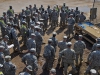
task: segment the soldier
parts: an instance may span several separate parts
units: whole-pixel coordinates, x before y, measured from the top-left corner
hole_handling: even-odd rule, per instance
[[[73,50],[74,48],[76,55],[76,64],[78,67],[78,61],[80,55],[80,65],[83,61],[83,54],[85,47],[86,49],[86,44],[85,44],[83,40],[82,42],[82,35],[79,35],[79,40],[75,42]]]
[[[28,51],[32,48],[36,48],[35,36],[37,36],[33,33],[31,33],[31,37],[28,39],[26,44]]]
[[[51,22],[51,16],[52,10],[48,4],[48,6],[47,10],[49,17],[49,22]]]
[[[32,20],[31,19],[29,27],[31,27],[31,24],[35,25],[35,22],[33,17]]]
[[[43,55],[45,59],[46,63],[45,61],[45,64],[44,64],[42,69],[45,70],[43,69],[51,70],[51,69],[53,66],[53,64],[55,56],[55,50],[53,46],[52,47],[52,42],[53,42],[51,38],[50,40],[49,38],[48,43],[44,48],[44,52]]]
[[[19,19],[22,20],[23,16],[24,14],[25,16],[25,10],[23,8],[21,13],[19,13]]]
[[[7,61],[3,64],[4,66],[4,75],[16,75],[16,67],[11,61],[11,56],[5,56],[5,61]]]
[[[80,16],[79,14],[79,23],[81,23],[85,21],[86,17],[84,14],[84,12],[81,12]]]
[[[37,8],[35,3],[34,5],[33,10],[34,11],[36,12]]]
[[[13,39],[12,36],[11,32],[12,28],[11,23],[9,22],[7,22],[6,33],[6,34],[9,38],[9,41],[7,42],[11,43]]]
[[[41,28],[39,27],[37,27],[35,32],[36,38],[35,36],[36,46],[36,50],[38,57],[42,55],[40,55],[41,51],[41,47],[43,40],[42,35],[40,33]]]
[[[0,45],[0,64],[4,64],[5,60],[4,57],[4,53],[3,52],[5,47]]]
[[[62,8],[61,6],[61,11],[64,10],[65,10],[66,6],[66,4],[64,2]]]
[[[24,44],[24,47],[26,45],[27,35],[27,25],[25,21],[23,21],[21,27],[22,40]]]
[[[58,42],[58,47],[60,48],[59,52],[60,52],[66,48],[67,46],[67,36],[64,36],[63,39],[63,41]],[[58,64],[60,64],[62,58],[59,58],[58,60]],[[63,67],[63,62],[62,60],[61,66]]]
[[[8,21],[6,12],[3,12],[4,22],[6,24],[7,24],[7,20]]]
[[[91,69],[94,69],[98,72],[100,65],[100,44],[97,44],[96,49],[97,47],[96,51],[94,51],[92,52],[90,57],[89,58],[89,65],[86,70],[84,74],[84,75],[88,75]]]
[[[28,7],[27,6],[25,11],[26,19],[27,24],[28,22],[28,26],[29,28],[30,16],[31,18],[31,13]]]
[[[51,12],[51,16],[52,22],[51,27],[56,27],[57,23],[58,14],[57,11],[56,12],[54,8],[52,14]]]
[[[72,14],[75,19],[75,13],[74,9],[71,9],[71,11],[69,13],[70,16]]]
[[[36,54],[36,49],[35,48],[31,48],[30,51],[31,52],[27,54],[22,57],[22,63],[23,61],[25,65],[29,65],[32,66],[32,71],[33,69],[32,75],[36,75],[36,72],[38,69],[37,59]]]
[[[4,44],[3,46],[5,47],[3,52],[6,57],[6,55],[10,55],[10,54],[8,46],[8,42],[9,38],[6,34],[3,40]]]
[[[29,9],[31,14],[31,19],[33,16],[33,10],[32,5],[29,5]]]
[[[17,24],[19,28],[19,21],[18,14],[15,14],[15,16],[13,20],[15,25],[16,24]]]
[[[27,38],[30,38],[32,33],[35,33],[35,27],[34,26],[36,25],[32,24],[30,25],[32,26],[28,29],[27,34]]]
[[[58,43],[58,40],[56,38],[56,34],[58,33],[54,32],[53,33],[53,34],[51,38],[49,39],[52,39],[52,45],[55,49],[55,53],[56,52],[56,48]]]
[[[0,24],[2,37],[4,37],[6,33],[6,24],[4,22],[4,18],[2,17],[0,17]]]
[[[69,15],[71,16],[67,19],[68,25],[68,36],[69,38],[71,33],[74,37],[74,32],[73,31],[74,29],[75,19],[74,19],[72,14]]]
[[[0,75],[4,75],[3,72],[3,64],[0,64]]]
[[[26,15],[23,15],[21,21],[20,20],[20,25],[22,25],[22,22],[25,21],[26,23]]]
[[[70,42],[67,43],[67,48],[61,51],[59,55],[59,57],[64,58],[62,59],[64,63],[64,74],[67,75],[68,75],[67,72],[68,65],[71,65],[74,72],[76,72],[75,66],[74,63],[75,57],[76,59],[75,53],[73,49],[71,49],[72,43]]]
[[[22,51],[20,51],[20,47],[19,43],[18,38],[17,26],[18,25],[14,24],[11,32],[13,40],[14,46],[13,48],[15,53],[16,50],[16,48],[19,53]]]
[[[11,24],[12,27],[14,24],[13,16],[9,16],[9,21]]]
[[[39,9],[42,13],[42,11],[44,8],[42,4],[41,7]]]
[[[52,68],[50,71],[50,75],[56,75],[56,69]]]
[[[7,12],[8,17],[13,16],[14,16],[14,9],[13,11],[12,6],[9,6],[9,8]]]
[[[77,24],[79,20],[80,10],[79,12],[78,7],[76,7],[75,14],[75,20]]]
[[[63,9],[62,12],[60,14],[60,27],[66,26],[65,25],[66,15],[66,11],[65,13]]]
[[[33,70],[32,71],[32,66],[28,65],[27,67],[26,65],[26,69],[25,72],[22,72],[18,75],[32,75],[30,74]]]
[[[49,15],[48,14],[46,10],[44,14],[43,13],[44,24],[45,30],[47,30],[48,22]]]
[[[35,13],[35,23],[38,22],[39,19],[38,14],[39,13]]]

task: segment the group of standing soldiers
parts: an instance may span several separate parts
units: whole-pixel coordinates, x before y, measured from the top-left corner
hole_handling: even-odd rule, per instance
[[[21,36],[23,45],[27,47],[28,53],[22,57],[22,62],[26,65],[26,69],[25,72],[22,72],[18,75],[36,75],[36,73],[38,69],[38,65],[37,60],[41,55],[41,47],[43,43],[42,33],[47,30],[49,24],[50,26],[51,24],[51,28],[55,28],[55,27],[59,26],[62,28],[66,26],[67,24],[68,32],[69,32],[68,36],[70,37],[71,32],[74,36],[73,29],[74,31],[74,24],[78,22],[85,22],[83,21],[87,18],[83,15],[83,12],[80,13],[79,9],[78,11],[78,7],[76,7],[76,10],[70,9],[66,6],[65,2],[62,7],[61,6],[61,10],[58,5],[55,5],[53,9],[49,8],[51,7],[49,5],[46,10],[44,9],[43,5],[38,9],[35,3],[33,8],[32,5],[29,5],[29,7],[26,7],[26,10],[22,9],[22,12],[18,13],[14,13],[12,6],[10,6],[8,11],[3,13],[3,15],[4,16],[0,17],[0,24],[2,36],[0,39],[0,74],[2,71],[2,75],[3,75],[4,72],[4,75],[15,75],[16,70],[16,66],[10,61],[11,59],[10,52],[8,46],[8,42],[9,44],[13,43],[14,45],[14,52],[22,53],[22,50],[20,49],[20,45],[18,37]],[[44,52],[43,55],[46,61],[42,68],[44,71],[45,69],[47,70],[55,71],[56,70],[52,69],[55,58],[56,59],[55,55],[57,48],[56,49],[57,45],[60,49],[59,52],[58,65],[62,64],[61,65],[61,67],[64,67],[64,74],[67,75],[67,69],[69,65],[71,65],[74,73],[78,72],[77,71],[75,67],[74,60],[76,61],[76,66],[78,66],[78,59],[80,55],[80,63],[82,63],[83,59],[83,54],[84,50],[86,47],[85,43],[82,40],[82,35],[79,35],[79,40],[75,42],[74,47],[75,48],[71,49],[72,43],[67,41],[67,36],[64,36],[62,41],[58,42],[58,41],[56,38],[56,32],[53,32],[53,33],[52,37],[49,38],[48,43],[44,48]],[[98,56],[95,56],[96,53],[92,53],[92,51],[90,55],[89,53],[88,62],[91,60],[98,60],[94,59],[94,56],[99,59]],[[85,73],[86,74],[89,72],[87,71],[93,68],[97,66],[93,66],[94,64],[92,66],[92,68],[90,64]],[[97,45],[92,47],[96,49],[95,50],[100,48],[100,45],[96,44]],[[59,21],[59,15],[60,17],[60,24],[58,23]],[[56,75],[56,73],[52,74],[55,75]],[[97,68],[94,69],[98,70]],[[99,56],[99,51],[98,54]],[[97,63],[99,62],[95,62]],[[50,73],[52,73],[51,71]],[[91,61],[92,62],[94,61]]]

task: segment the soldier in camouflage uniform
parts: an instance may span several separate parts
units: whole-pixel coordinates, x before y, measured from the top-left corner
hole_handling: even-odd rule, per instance
[[[52,22],[51,21],[51,16],[52,10],[48,4],[48,6],[47,10],[49,17],[49,22]],[[51,23],[49,23],[49,24],[50,24]]]
[[[0,64],[4,64],[5,60],[4,57],[4,53],[3,52],[5,47],[0,45]]]
[[[3,12],[4,22],[6,24],[7,24],[8,18],[6,12]]]
[[[7,15],[8,17],[13,16],[14,18],[14,9],[13,11],[12,6],[9,6],[9,8],[7,12]]]
[[[41,48],[43,40],[42,35],[40,33],[41,28],[39,27],[37,27],[35,32],[36,38],[35,36],[36,46],[36,50],[38,57],[42,55],[40,55],[41,51]]]
[[[68,65],[71,65],[74,72],[76,72],[75,65],[74,66],[74,61],[76,57],[75,55],[75,51],[72,49],[71,48],[72,43],[70,42],[67,43],[67,48],[61,51],[59,55],[60,58],[64,58],[62,59],[64,63],[64,74],[67,75],[68,75],[67,72]]]
[[[55,50],[53,46],[52,45],[52,41],[53,43],[52,39],[49,39],[48,42],[48,43],[49,44],[44,47],[44,51],[43,55],[45,59],[46,63],[45,61],[45,64],[44,64],[42,69],[45,70],[43,69],[51,70],[51,69],[53,66],[53,64],[55,56]]]
[[[35,36],[37,36],[33,33],[31,33],[31,37],[28,39],[26,44],[28,52],[31,48],[36,48]]]
[[[13,40],[14,47],[13,48],[15,53],[16,49],[17,49],[17,50],[20,54],[20,45],[18,39],[18,38],[17,26],[18,25],[14,24],[12,29],[11,32],[11,33]]]
[[[56,38],[56,32],[53,32],[53,34],[51,38],[49,39],[52,39],[53,43],[52,41],[52,45],[55,49],[56,52],[56,48],[58,44],[58,40]]]
[[[76,64],[78,67],[78,61],[80,55],[80,63],[84,62],[83,61],[83,54],[85,47],[86,49],[86,44],[85,44],[83,40],[82,42],[82,35],[79,35],[79,40],[75,42],[73,50],[74,48],[76,55]]]
[[[32,75],[30,73],[33,71],[32,68],[33,67],[29,65],[27,66],[26,66],[25,70],[26,68],[25,72],[22,72],[18,75]]]
[[[4,22],[4,18],[2,17],[0,17],[0,24],[2,37],[4,37],[6,33],[6,24]]]
[[[22,57],[22,61],[25,65],[29,65],[32,66],[32,71],[33,69],[32,75],[36,75],[36,72],[38,69],[37,59],[36,54],[36,49],[35,48],[31,48],[30,51],[31,52],[27,54]]]
[[[60,52],[66,48],[67,48],[67,36],[64,36],[63,39],[63,41],[58,42],[58,47],[60,48],[59,52]],[[62,58],[59,57],[58,62],[59,65],[60,63]],[[63,66],[63,62],[62,60],[61,66]]]
[[[4,75],[16,75],[16,67],[11,61],[11,56],[5,56],[5,61],[7,61],[3,64],[4,66]]]
[[[24,44],[25,45],[26,45],[27,35],[27,25],[25,21],[23,21],[21,27],[22,40]]]
[[[97,44],[96,47],[97,48],[96,51],[93,51],[90,56],[89,59],[89,65],[86,70],[84,74],[84,75],[88,75],[91,69],[95,69],[98,73],[98,71],[100,68],[100,44]]]

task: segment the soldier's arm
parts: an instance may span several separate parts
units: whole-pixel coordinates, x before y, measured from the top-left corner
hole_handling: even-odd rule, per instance
[[[22,58],[22,61],[25,65],[26,63],[25,64],[26,59],[26,55],[25,54]]]
[[[37,58],[35,58],[34,65],[35,65],[35,69],[33,70],[37,71],[38,69]]]
[[[73,60],[77,59],[76,58],[76,55],[74,50],[73,52]]]
[[[60,59],[64,54],[64,50],[62,50],[59,54]]]

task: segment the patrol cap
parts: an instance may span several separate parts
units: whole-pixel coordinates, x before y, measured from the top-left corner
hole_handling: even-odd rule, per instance
[[[11,59],[11,56],[7,55],[6,57],[5,55],[5,59]]]
[[[35,13],[35,15],[38,15],[38,13]]]
[[[39,20],[38,22],[35,23],[39,25],[40,25],[40,24]]]
[[[10,38],[6,35],[5,34],[4,38],[8,39]]]
[[[26,21],[23,21],[21,22],[26,24]]]
[[[33,33],[31,33],[31,36],[37,36]]]
[[[73,74],[69,74],[67,75],[71,75]]]
[[[97,38],[96,41],[100,41],[100,38]]]
[[[9,22],[7,22],[7,25],[11,25],[11,23]]]
[[[64,39],[67,39],[67,36],[63,36]]]
[[[31,24],[32,27],[36,25],[35,24]]]
[[[52,39],[48,39],[48,42],[53,42],[53,40]]]
[[[1,45],[0,48],[0,50],[5,48],[5,47]]]
[[[42,22],[40,22],[40,25],[44,25],[44,23]]]
[[[49,71],[52,73],[56,73],[56,69],[53,68]]]
[[[4,67],[2,66],[4,65],[0,64],[0,68]]]
[[[90,71],[92,74],[96,74],[97,73],[95,69],[91,69]]]
[[[36,29],[42,29],[38,26],[35,26]]]
[[[11,19],[13,19],[13,16],[8,17]]]
[[[97,44],[96,47],[99,48],[100,48],[100,44]]]
[[[32,71],[33,71],[32,68],[31,64],[30,66],[29,64],[26,68],[27,70]]]
[[[26,15],[24,15],[22,16],[26,18]]]
[[[56,35],[58,33],[54,32],[53,31],[53,35]]]
[[[80,35],[79,34],[79,38],[82,38],[84,36]]]
[[[31,48],[30,51],[31,52],[36,52],[36,49],[35,48]]]
[[[1,16],[0,19],[3,19],[5,17]]]
[[[73,14],[70,14],[70,16],[73,16]]]
[[[70,42],[67,43],[68,47],[69,46],[73,44]]]

